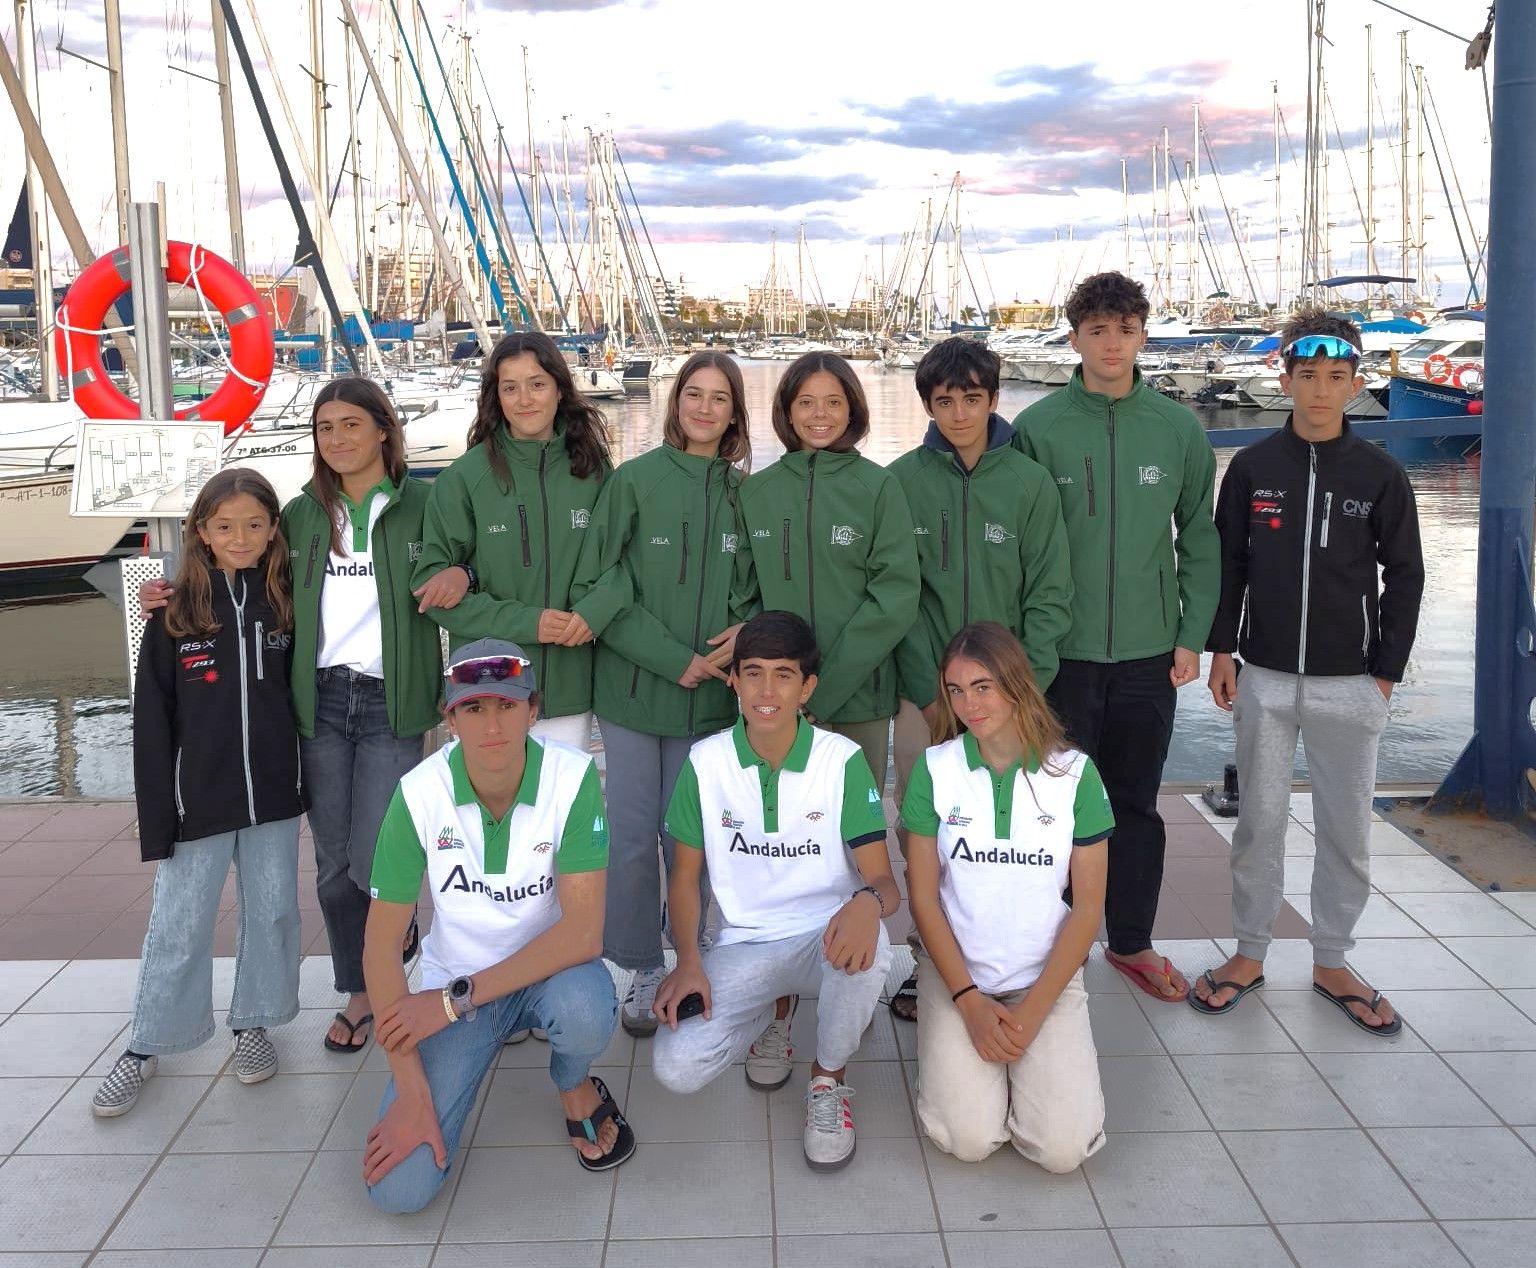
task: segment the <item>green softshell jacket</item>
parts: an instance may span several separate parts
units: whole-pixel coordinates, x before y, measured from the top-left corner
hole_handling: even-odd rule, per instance
[[[467,594],[453,610],[431,609],[430,616],[449,633],[452,647],[487,636],[515,641],[531,658],[542,699],[541,716],[559,718],[591,709],[592,644],[569,647],[539,643],[538,624],[544,609],[570,610],[570,590],[601,485],[600,478],[578,479],[572,472],[560,424],[548,442],[516,441],[501,427],[492,441],[475,445],[437,476],[425,515],[423,550],[414,578],[418,585],[445,566],[469,563],[478,575],[478,592]],[[511,487],[503,487],[489,459],[486,443],[497,444],[508,459]]]
[[[1015,446],[1045,468],[1056,481],[1069,541],[1074,591],[1071,628],[1058,649],[1060,658],[1107,663],[1163,655],[1176,646],[1197,652],[1203,648],[1215,613],[1220,587],[1220,544],[1212,516],[1215,458],[1200,423],[1188,410],[1151,389],[1136,369],[1132,391],[1120,400],[1086,390],[1079,367],[1067,386],[1022,411],[1015,419]]]
[[[913,621],[920,590],[917,556],[905,494],[890,472],[855,452],[805,450],[786,453],[778,462],[747,479],[742,486],[742,518],[752,556],[753,576],[743,611],[789,610],[811,623],[821,651],[820,681],[806,708],[824,722],[849,724],[891,717],[896,709],[896,675],[892,652]]]
[[[987,449],[969,473],[936,425],[931,423],[922,445],[897,459],[889,469],[902,486],[911,512],[923,584],[916,619],[896,651],[900,696],[924,708],[937,697],[939,662],[950,639],[967,623],[983,620],[997,621],[1020,638],[1042,691],[1050,685],[1058,668],[1057,647],[1071,625],[1072,580],[1066,532],[1052,478],[1040,465],[1011,448],[1015,429],[996,413],[989,419]]]
[[[442,667],[439,630],[430,616],[417,613],[418,602],[411,592],[415,564],[422,551],[423,519],[430,496],[427,484],[409,476],[390,495],[375,524],[370,542],[380,609],[386,707],[392,731],[401,739],[420,735],[438,722]],[[313,739],[316,703],[316,670],[320,632],[320,599],[330,554],[330,521],[311,484],[305,484],[304,491],[285,506],[280,520],[290,551],[293,578],[294,638],[291,692],[299,735]]]
[[[709,678],[692,690],[677,683],[695,655],[711,652],[707,640],[732,625],[732,589],[748,590],[749,554],[741,549],[737,507],[743,475],[729,463],[662,446],[621,465],[605,483],[581,557],[572,594],[597,635],[593,691],[595,712],[602,718],[651,736],[683,737],[706,734],[731,725],[738,713],[735,696],[723,681]]]

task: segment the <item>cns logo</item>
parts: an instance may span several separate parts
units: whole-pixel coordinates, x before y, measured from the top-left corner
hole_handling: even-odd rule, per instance
[[[437,835],[435,844],[438,850],[459,849],[465,848],[465,842],[455,834],[452,825],[444,825]]]
[[[842,525],[833,525],[831,533],[831,544],[837,546],[851,546],[857,541],[862,539],[863,535],[857,532],[852,526]]]
[[[1167,475],[1156,465],[1138,466],[1138,485],[1158,485]]]
[[[984,533],[985,540],[990,544],[1002,544],[1009,540],[1013,540],[1016,537],[1003,526],[989,522],[985,524]]]
[[[725,828],[734,829],[738,829],[744,826],[744,821],[735,818],[729,809],[722,810],[721,821],[721,826]]]
[[[572,529],[586,529],[590,522],[590,510],[586,508],[575,508],[570,511]]]
[[[1345,516],[1364,519],[1369,517],[1373,508],[1373,502],[1368,500],[1345,499],[1342,504],[1342,511]]]

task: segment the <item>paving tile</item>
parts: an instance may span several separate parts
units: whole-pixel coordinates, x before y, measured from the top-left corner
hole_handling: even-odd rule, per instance
[[[1450,943],[1443,945],[1431,939],[1419,937],[1398,939],[1368,939],[1360,941],[1348,956],[1348,963],[1364,981],[1385,994],[1408,990],[1473,990],[1485,985],[1484,981],[1446,948]]]
[[[484,1106],[472,1142],[478,1146],[549,1145],[568,1140],[556,1089],[546,1070],[524,1067],[495,1070],[485,1093]],[[594,1068],[590,1072],[604,1080],[622,1110],[635,1124],[646,1142],[656,1139],[650,1130],[651,1118],[637,1113],[633,1097],[628,1090],[630,1070]],[[735,1139],[702,1134],[686,1138],[700,1140]],[[373,1111],[377,1110],[379,1098],[374,1098]]]
[[[144,1087],[131,1113],[115,1118],[97,1118],[91,1110],[91,1100],[98,1085],[95,1079],[81,1079],[17,1149],[18,1154],[79,1155],[106,1154],[149,1154],[162,1152],[181,1128],[211,1082],[208,1077],[153,1077]]]
[[[1533,1241],[1536,1236],[1536,1222],[1529,1220],[1511,1220],[1507,1221],[1444,1222],[1443,1227],[1464,1253],[1474,1268],[1529,1268]]]
[[[0,1268],[81,1268],[90,1259],[90,1255],[79,1252],[20,1252],[12,1253],[0,1251]]]
[[[1532,927],[1492,895],[1475,892],[1471,893],[1402,894],[1395,900],[1398,906],[1433,936],[1440,938],[1491,936],[1533,936]]]
[[[51,876],[6,876],[4,885],[0,885],[0,920],[23,910],[35,899],[58,882],[58,878]],[[4,851],[5,846],[0,845],[0,851]]]
[[[1154,940],[1160,945],[1168,941],[1192,939],[1209,936],[1204,925],[1179,894],[1165,889],[1160,896],[1153,931]]]
[[[1108,994],[1127,994],[1131,989],[1124,977],[1111,967],[1104,959],[1104,945],[1101,941],[1095,943],[1090,952],[1089,961],[1084,967],[1084,986],[1090,996]],[[899,1026],[896,1033],[901,1034]]]
[[[74,1084],[74,1080],[66,1077],[7,1078],[0,1086],[0,1156],[9,1155],[24,1137],[45,1117]]]
[[[1512,1131],[1501,1128],[1425,1128],[1377,1129],[1371,1134],[1411,1185],[1436,1219],[1493,1219],[1529,1216],[1532,1210],[1532,1195],[1536,1193],[1536,1157]]]
[[[1108,1232],[1101,1230],[1052,1230],[987,1233],[945,1233],[945,1242],[951,1257],[951,1263],[969,1268],[1017,1268],[1021,1265],[1049,1264],[1054,1268],[1122,1268]]]
[[[132,800],[90,803],[71,803],[64,806],[59,813],[42,820],[22,838],[27,841],[87,840],[106,841],[122,832],[136,821],[136,806]]]
[[[1275,1233],[1266,1227],[1190,1227],[1179,1229],[1116,1229],[1114,1238],[1126,1268],[1229,1268],[1240,1263],[1245,1268],[1288,1268],[1291,1263]]]
[[[1427,900],[1458,900],[1478,897],[1474,895],[1402,895],[1395,901],[1380,893],[1372,892],[1353,931],[1356,939],[1422,937],[1425,931],[1409,914],[1404,899]],[[1303,918],[1310,920],[1311,908],[1310,895],[1292,895],[1287,899]]]
[[[1127,993],[1089,995],[1089,1011],[1096,1050],[1101,1057],[1123,1056],[1162,1055],[1165,1050],[1142,1009]]]
[[[129,910],[116,917],[76,954],[76,960],[138,958],[142,951],[147,926],[148,914]]]
[[[219,1078],[172,1147],[175,1153],[212,1153],[313,1151],[318,1148],[352,1085],[352,1074],[295,1074],[284,1071],[276,1077],[255,1085],[243,1085],[231,1073]]]
[[[1392,1000],[1406,1021],[1431,1047],[1440,1052],[1506,1050],[1536,1050],[1536,1025],[1499,994],[1491,990],[1398,990]]]
[[[254,1268],[259,1263],[271,1263],[270,1259],[263,1260],[261,1248],[221,1249],[204,1249],[194,1250],[133,1250],[105,1251],[90,1260],[92,1268]]]
[[[1385,1040],[1361,1030],[1348,1021],[1338,1009],[1308,989],[1279,991],[1266,987],[1262,994],[1263,1004],[1281,1023],[1298,1046],[1307,1053],[1341,1052],[1424,1051],[1426,1044],[1412,1028],[1413,1017],[1395,1039]],[[1393,1003],[1401,1007],[1401,995],[1394,992]]]
[[[316,1156],[283,1219],[274,1239],[275,1246],[310,1247],[329,1243],[346,1246],[431,1244],[437,1240],[446,1219],[449,1205],[441,1196],[420,1212],[407,1215],[382,1214],[369,1200],[362,1178],[362,1151],[350,1152],[325,1152]],[[511,1194],[503,1197],[503,1213]],[[375,1253],[373,1264],[385,1257]],[[393,1263],[393,1251],[387,1258]]]
[[[75,873],[62,878],[32,901],[23,911],[28,914],[71,914],[107,912],[116,915],[122,913],[130,902],[150,890],[151,878],[142,874],[134,876],[100,876]]]
[[[963,1162],[939,1150],[931,1141],[923,1141],[923,1150],[940,1219],[946,1233],[1044,1229],[1099,1228],[1103,1223],[1081,1170],[1064,1175],[1051,1174],[1021,1156],[1007,1143],[982,1162]]]
[[[1498,1124],[1492,1113],[1438,1055],[1431,1053],[1395,1052],[1315,1053],[1311,1060],[1363,1127],[1489,1126]],[[1493,1058],[1523,1054],[1478,1054],[1455,1060]]]
[[[1371,882],[1374,888],[1389,895],[1401,893],[1452,892],[1477,892],[1477,887],[1436,858],[1422,853],[1416,856],[1374,856],[1371,862]]]
[[[1513,1125],[1536,1125],[1536,1053],[1522,1052],[1450,1053],[1445,1059],[1506,1123]]]
[[[944,1248],[937,1234],[880,1234],[783,1237],[777,1241],[777,1268],[824,1268],[828,1264],[837,1264],[841,1268],[946,1268]],[[701,1268],[712,1268],[719,1262],[697,1258],[683,1262]],[[611,1248],[604,1268],[614,1268],[614,1256]],[[637,1261],[624,1268],[650,1268]],[[667,1259],[669,1267],[678,1261]]]
[[[139,1249],[262,1246],[269,1242],[312,1157],[307,1153],[176,1156],[165,1158],[118,1223],[107,1244],[110,1249]]]
[[[1273,1222],[1278,1223],[1424,1219],[1424,1209],[1377,1151],[1366,1134],[1357,1130],[1225,1132],[1221,1137]]]
[[[663,1264],[670,1268],[716,1268],[725,1263],[734,1268],[774,1268],[773,1240],[768,1237],[738,1237],[734,1238],[702,1238],[683,1240],[626,1240],[608,1242],[603,1262],[604,1268],[655,1268]],[[872,1268],[887,1262],[899,1265],[931,1262],[899,1258],[900,1247],[887,1247],[898,1252],[891,1260],[859,1259],[860,1248],[853,1246],[854,1238],[804,1239],[848,1243],[835,1249],[840,1263],[846,1268],[868,1263]],[[781,1243],[779,1265],[783,1268],[785,1252]],[[566,1259],[563,1245],[559,1256],[563,1267]],[[942,1253],[936,1263],[943,1264]]]
[[[339,1111],[330,1126],[320,1147],[324,1150],[356,1150],[363,1147],[367,1134],[378,1120],[383,1093],[391,1077],[387,1071],[365,1071],[356,1076]]]
[[[133,1009],[140,962],[137,958],[79,960],[68,962],[22,1005],[20,1011],[27,1013],[70,1013],[119,1012]]]
[[[1215,1017],[1198,1013],[1185,1002],[1166,1004],[1147,997],[1134,997],[1169,1053],[1180,1054],[1294,1052],[1295,1046],[1282,1028],[1263,1007],[1252,1007],[1258,997],[1251,998],[1231,1014]]]
[[[1442,944],[1491,985],[1500,988],[1536,988],[1536,935],[1517,937],[1505,936],[1445,937]]]
[[[851,1102],[860,1141],[877,1137],[915,1138],[917,1130],[913,1107],[899,1063],[894,1061],[866,1062],[853,1061],[848,1064],[846,1082],[856,1092]],[[769,1134],[772,1139],[802,1141],[806,1115],[805,1096],[810,1077],[810,1064],[804,1063],[796,1066],[787,1084],[766,1096],[768,1104]],[[729,1080],[737,1085],[738,1093],[762,1097],[748,1088],[743,1078],[738,1082],[730,1077],[736,1072],[728,1071],[716,1084]]]
[[[103,842],[34,840],[29,838],[0,853],[0,876],[44,876],[61,877],[66,875],[101,849]]]
[[[1442,1230],[1430,1222],[1396,1223],[1372,1223],[1286,1224],[1279,1229],[1301,1268],[1335,1268],[1346,1264],[1353,1268],[1466,1268],[1465,1260]]]
[[[452,1165],[463,1169],[450,1203],[441,1195],[427,1211],[448,1212],[441,1238],[443,1242],[503,1242],[512,1232],[525,1241],[579,1241],[602,1238],[608,1223],[615,1176],[638,1164],[650,1150],[642,1148],[619,1172],[587,1173],[580,1168],[569,1145],[514,1148],[474,1148],[460,1151]],[[509,1205],[515,1194],[515,1207]]]
[[[550,1247],[547,1243],[530,1242],[518,1244],[441,1244],[430,1262],[434,1268],[549,1268],[551,1260]],[[600,1241],[565,1241],[559,1245],[559,1268],[601,1268],[605,1244]],[[358,1268],[378,1268],[377,1256],[373,1255]]]
[[[1164,867],[1163,882],[1180,895],[1199,894],[1230,894],[1232,889],[1230,864],[1227,858],[1186,858],[1169,858]]]
[[[1531,925],[1536,926],[1536,891],[1498,891],[1488,895]]]
[[[1157,1131],[1209,1131],[1211,1125],[1171,1059],[1164,1055],[1146,1056],[1100,1057],[1099,1071],[1106,1107],[1104,1129],[1110,1133]]]
[[[324,1048],[323,1039],[334,1019],[335,1008],[301,1009],[292,1022],[269,1029],[269,1035],[278,1052],[280,1067],[285,1073],[353,1073],[362,1068],[366,1057],[377,1046],[372,1044],[356,1053],[335,1053]],[[216,1015],[222,1031],[225,1009],[216,1005]],[[387,1062],[380,1051],[381,1067],[387,1069]],[[224,1045],[230,1044],[226,1031]],[[216,987],[215,999],[220,998]]]
[[[262,1268],[378,1268],[381,1258],[378,1252],[366,1246],[317,1245],[303,1248],[274,1247],[266,1251],[260,1262]],[[387,1259],[389,1268],[427,1268],[433,1261],[434,1245],[397,1246],[391,1246]],[[572,1259],[568,1261],[562,1254],[562,1268],[575,1268],[579,1261]],[[596,1268],[598,1262],[594,1258],[590,1268]],[[502,1261],[509,1268],[511,1261]]]
[[[613,1209],[613,1226],[632,1238],[763,1236],[771,1235],[773,1202],[767,1145],[760,1142],[699,1144],[647,1143],[617,1173],[617,1189]]]
[[[1180,1056],[1174,1059],[1205,1113],[1218,1131],[1344,1127],[1353,1125],[1349,1115],[1303,1054],[1263,1054]]]
[[[547,1070],[550,1062],[550,1049],[548,1043],[531,1038],[515,1044],[503,1046],[497,1065],[501,1068],[534,1067]],[[593,1064],[594,1068],[629,1067],[636,1062],[637,1041],[616,1024],[609,1046]],[[377,1068],[388,1068],[381,1050],[369,1058],[377,1061]],[[641,1064],[649,1064],[649,1048],[640,1053]]]
[[[0,1246],[15,1251],[93,1250],[156,1160],[152,1157],[122,1154],[111,1157],[12,1157],[0,1167]]]
[[[1085,1162],[1084,1171],[1105,1223],[1112,1229],[1158,1227],[1185,1228],[1189,1223],[1193,1211],[1179,1195],[1199,1195],[1201,1218],[1235,1225],[1261,1223],[1264,1216],[1218,1138],[1211,1133],[1135,1133],[1111,1136],[1103,1149]]]
[[[56,804],[19,802],[0,806],[0,843],[8,843],[22,839],[44,822],[53,818],[60,812]]]
[[[74,915],[64,921],[54,915],[21,913],[8,916],[0,926],[0,959],[6,960],[74,958],[116,918],[111,913],[93,913]]]
[[[45,986],[57,972],[68,964],[67,960],[39,960],[0,961],[0,1015],[7,1014],[22,1007],[34,994]]]
[[[92,1062],[124,1029],[132,1017],[126,1013],[36,1014],[14,1013],[0,1027],[0,1076],[73,1076],[83,1073]]]
[[[1421,839],[1408,832],[1402,830],[1390,821],[1375,821],[1370,824],[1368,846],[1371,856],[1424,856],[1433,857],[1425,847]]]
[[[939,1227],[921,1150],[916,1140],[871,1139],[859,1141],[856,1158],[846,1167],[834,1173],[814,1173],[805,1162],[801,1141],[777,1141],[772,1143],[775,1230],[779,1236],[807,1234],[931,1232]],[[625,1226],[616,1206],[615,1227]]]

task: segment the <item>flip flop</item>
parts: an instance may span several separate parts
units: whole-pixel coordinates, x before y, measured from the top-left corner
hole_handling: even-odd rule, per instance
[[[1395,1037],[1402,1031],[1402,1019],[1400,1014],[1395,1014],[1391,1022],[1381,1026],[1373,1026],[1352,1011],[1348,1005],[1355,1003],[1363,1005],[1374,1012],[1382,999],[1381,991],[1374,991],[1370,999],[1355,995],[1336,995],[1314,981],[1313,991],[1338,1007],[1354,1025],[1370,1034],[1385,1038]]]
[[[1210,1015],[1219,1015],[1232,1011],[1247,993],[1258,989],[1265,984],[1265,978],[1263,974],[1258,975],[1251,983],[1244,984],[1229,980],[1218,982],[1214,980],[1212,973],[1208,970],[1201,976],[1213,993],[1224,988],[1232,988],[1236,990],[1236,994],[1224,1004],[1213,1006],[1198,996],[1194,991],[1190,991],[1187,1001],[1195,1011]]]
[[[567,1131],[571,1138],[597,1144],[600,1127],[610,1118],[616,1122],[618,1131],[614,1146],[598,1159],[591,1159],[577,1150],[577,1156],[581,1166],[588,1171],[599,1172],[615,1168],[632,1156],[636,1148],[636,1139],[632,1129],[623,1116],[605,1084],[600,1078],[590,1077],[601,1099],[599,1107],[589,1116],[581,1120],[566,1120]]]
[[[888,1007],[893,1015],[902,1020],[915,1023],[917,1019],[918,983],[915,973],[904,981],[901,985],[891,996],[888,1002]],[[905,1012],[898,1008],[898,1001],[911,1004],[910,1012]]]
[[[353,1023],[343,1012],[337,1012],[334,1019],[346,1027],[348,1034],[346,1042],[339,1042],[332,1039],[327,1032],[323,1040],[324,1048],[332,1052],[349,1053],[359,1053],[367,1047],[368,1039],[360,1044],[352,1043],[358,1030],[367,1025],[371,1025],[374,1019],[373,1013],[366,1014]]]
[[[1156,975],[1171,978],[1175,968],[1165,956],[1160,967],[1125,962],[1113,957],[1106,951],[1103,957],[1108,964],[1145,993],[1165,1003],[1175,1003],[1184,1001],[1190,994],[1187,985],[1180,995],[1166,996],[1150,979]]]

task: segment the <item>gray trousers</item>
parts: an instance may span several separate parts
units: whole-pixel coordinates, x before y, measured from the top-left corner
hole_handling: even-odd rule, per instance
[[[1311,942],[1318,967],[1341,968],[1354,944],[1353,931],[1369,895],[1369,830],[1378,745],[1390,708],[1372,676],[1303,677],[1246,664],[1240,675],[1233,715],[1240,783],[1240,812],[1232,843],[1233,920],[1238,955],[1263,960],[1283,898],[1284,848],[1297,736],[1304,744],[1311,780],[1316,851],[1311,884]]]
[[[681,768],[693,744],[694,738],[658,737],[642,733],[599,718],[606,762],[606,799],[610,831],[603,955],[618,966],[634,970],[661,968],[663,964],[663,871],[670,870],[676,841],[663,829],[665,812]]]

